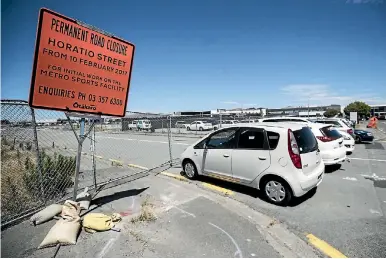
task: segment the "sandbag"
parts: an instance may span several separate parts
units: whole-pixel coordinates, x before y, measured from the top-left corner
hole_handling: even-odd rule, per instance
[[[33,215],[30,219],[31,224],[34,225],[38,225],[50,220],[51,219],[60,213],[61,213],[62,209],[62,205],[56,204],[52,204],[39,212]]]
[[[84,191],[78,194],[76,198],[76,201],[79,202],[80,208],[80,209],[87,210],[88,210],[91,202],[92,197],[91,196],[88,192],[88,187],[86,187]]]
[[[60,219],[50,230],[38,248],[40,249],[42,248],[56,246],[57,244],[64,245],[72,245],[76,244],[78,233],[80,229],[80,221],[69,221],[62,219]]]
[[[70,221],[79,221],[80,219],[79,215],[80,213],[80,206],[78,202],[75,202],[70,200],[66,200],[63,206],[61,214],[62,218],[67,220]]]
[[[121,216],[117,213],[115,213],[111,216],[106,215],[101,213],[90,213],[86,215],[85,215],[83,219],[83,226],[87,232],[94,233],[92,232],[99,231],[106,231],[111,229],[115,226],[114,222],[117,222],[121,220]]]

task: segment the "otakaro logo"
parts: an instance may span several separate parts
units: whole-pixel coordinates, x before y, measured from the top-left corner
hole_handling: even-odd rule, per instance
[[[79,108],[89,110],[96,110],[96,106],[95,105],[91,105],[81,104],[77,102],[76,101],[73,105],[74,108]]]

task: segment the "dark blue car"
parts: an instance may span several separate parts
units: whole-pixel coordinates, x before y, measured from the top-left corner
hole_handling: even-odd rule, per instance
[[[358,143],[365,142],[369,142],[373,141],[374,137],[372,133],[368,131],[356,129],[354,131],[355,137],[355,141]]]

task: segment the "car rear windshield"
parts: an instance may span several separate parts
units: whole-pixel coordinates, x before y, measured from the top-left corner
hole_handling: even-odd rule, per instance
[[[342,137],[340,133],[333,127],[329,126],[325,127],[324,127],[320,129],[320,130],[324,136],[334,139],[337,139]]]
[[[297,130],[293,132],[296,140],[299,147],[300,154],[304,154],[307,153],[312,152],[318,149],[318,144],[316,139],[314,135],[309,127],[303,127],[302,129],[298,130]]]

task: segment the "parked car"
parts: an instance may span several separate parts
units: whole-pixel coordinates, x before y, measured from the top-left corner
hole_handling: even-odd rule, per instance
[[[217,121],[216,124],[213,125],[213,129],[216,130],[221,128],[225,128],[228,127],[233,126],[239,123],[239,121],[235,120],[222,120],[220,124],[220,121]]]
[[[362,130],[354,130],[355,137],[355,141],[356,143],[367,142],[372,142],[374,139],[374,137],[372,133],[368,131]]]
[[[343,139],[343,143],[346,148],[346,152],[347,154],[351,154],[354,151],[355,147],[355,139],[349,134],[343,131],[338,132],[342,135]]]
[[[189,131],[191,130],[195,131],[199,130],[200,131],[209,130],[213,130],[213,124],[207,121],[194,121],[189,125],[185,128]]]
[[[145,119],[143,120],[138,120],[137,123],[137,130],[141,131],[143,130],[150,131],[152,127],[150,120]]]
[[[130,130],[137,129],[137,120],[135,120],[131,121],[128,125],[128,129]]]
[[[188,124],[189,125],[191,124],[184,122],[186,121],[178,121],[175,123],[175,127],[178,128],[187,128]]]
[[[257,120],[249,119],[247,120],[242,120],[238,123],[243,124],[248,124],[260,122]]]
[[[318,143],[310,128],[299,124],[286,124],[276,125],[271,123],[244,125],[237,125],[215,131],[187,148],[181,155],[182,168],[188,178],[193,179],[199,175],[204,175],[260,189],[268,201],[278,205],[286,205],[294,197],[300,197],[321,183],[324,173],[324,165],[318,147]]]
[[[337,118],[331,118],[327,119],[319,119],[314,122],[319,123],[321,123],[334,125],[334,126],[338,131],[342,132],[346,132],[352,136],[354,137],[354,130],[349,126],[341,119]]]
[[[321,153],[321,156],[325,165],[331,165],[340,163],[346,161],[346,148],[343,143],[343,137],[338,130],[331,125],[327,125],[319,123],[311,123],[313,124],[308,124],[318,141],[318,145]]]

